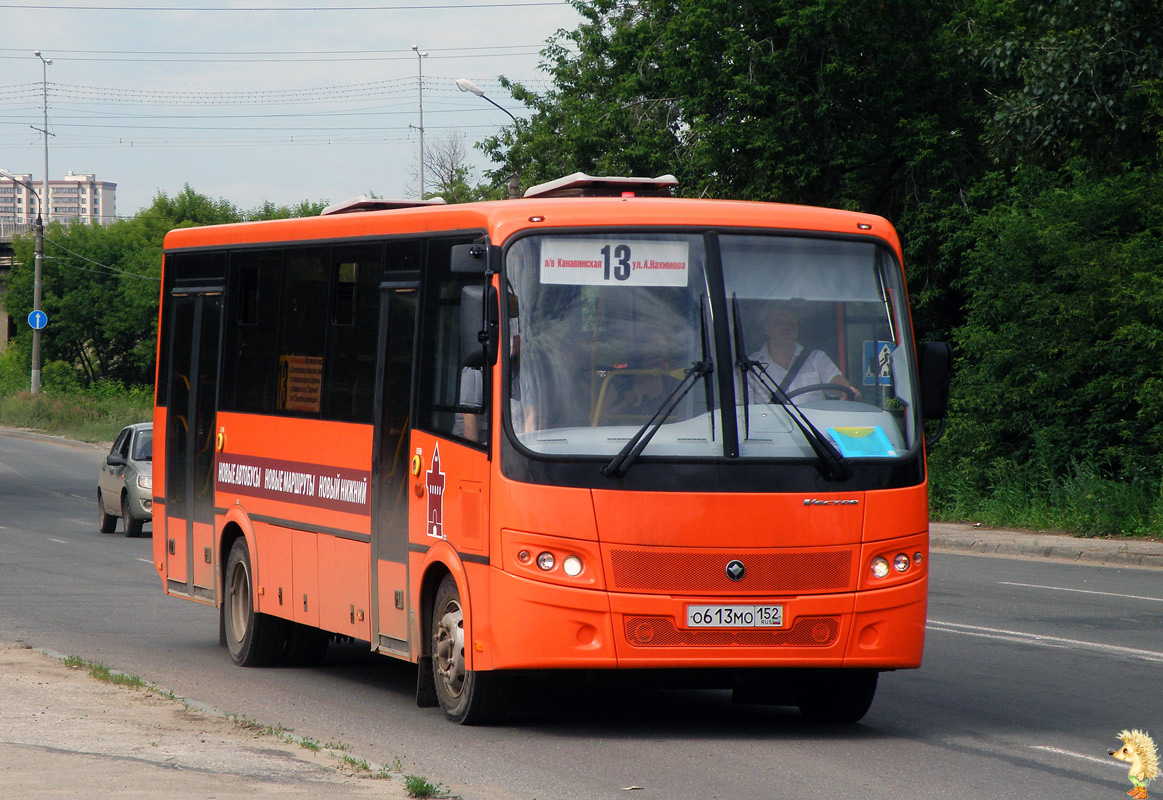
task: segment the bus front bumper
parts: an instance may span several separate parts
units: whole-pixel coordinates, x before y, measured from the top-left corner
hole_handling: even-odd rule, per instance
[[[480,667],[507,670],[564,669],[764,667],[857,667],[879,669],[915,668],[921,664],[927,604],[927,580],[922,579],[884,589],[831,594],[731,600],[605,592],[541,583],[492,569],[489,583],[491,612],[494,620],[487,635],[477,640],[493,642]],[[693,628],[687,625],[687,607],[695,603],[782,605],[783,625],[778,628]]]

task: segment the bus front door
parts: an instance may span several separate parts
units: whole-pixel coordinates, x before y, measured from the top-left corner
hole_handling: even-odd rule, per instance
[[[377,393],[373,472],[372,581],[374,644],[378,649],[406,657],[410,656],[408,633],[408,512],[410,420],[409,416],[418,291],[414,281],[381,286],[380,360],[383,378]]]
[[[215,434],[218,368],[222,310],[222,289],[198,290],[178,290],[171,296],[169,341],[171,345],[166,443],[164,529],[168,592],[211,601],[215,600],[215,579],[213,555]]]

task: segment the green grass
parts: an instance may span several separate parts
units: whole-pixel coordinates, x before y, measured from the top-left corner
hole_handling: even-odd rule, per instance
[[[150,420],[152,416],[152,397],[145,389],[111,386],[92,393],[79,394],[59,394],[46,390],[35,396],[26,390],[0,397],[0,425],[37,430],[81,441],[98,443],[112,441],[124,425]]]
[[[404,777],[405,789],[409,796],[416,798],[427,798],[439,796],[444,790],[443,784],[437,783],[433,783],[424,777],[408,775]]]

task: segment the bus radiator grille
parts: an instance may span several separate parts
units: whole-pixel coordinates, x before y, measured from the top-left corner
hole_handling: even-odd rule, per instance
[[[666,552],[620,549],[613,549],[610,555],[614,589],[628,591],[724,594],[789,593],[841,591],[851,588],[853,553],[849,550],[839,550],[783,553],[756,553],[740,555],[733,553]],[[746,564],[746,575],[738,582],[729,579],[726,573],[726,564],[738,557]]]
[[[644,616],[625,617],[625,636],[630,645],[641,647],[704,646],[797,647],[827,647],[836,643],[840,626],[837,618],[819,616],[798,618],[791,628],[774,630],[766,629],[711,629],[685,630],[676,628],[672,619],[666,617]]]

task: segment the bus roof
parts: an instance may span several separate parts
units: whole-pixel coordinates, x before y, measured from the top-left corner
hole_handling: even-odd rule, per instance
[[[539,197],[535,198],[402,208],[170,230],[164,241],[165,250],[300,242],[448,232],[487,232],[492,243],[500,245],[518,231],[626,227],[690,227],[694,228],[800,230],[871,236],[885,240],[899,252],[899,238],[889,222],[877,215],[816,207],[746,201],[648,197]]]

